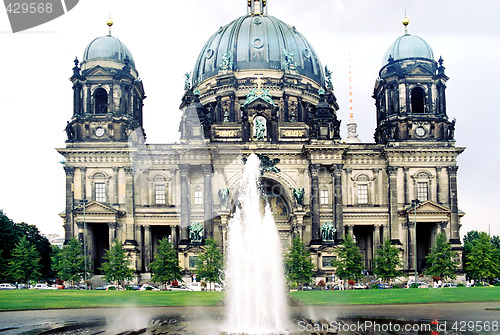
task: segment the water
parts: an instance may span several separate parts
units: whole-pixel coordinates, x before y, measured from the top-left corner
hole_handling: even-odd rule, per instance
[[[286,333],[288,319],[282,251],[278,232],[269,206],[264,206],[261,200],[262,195],[259,189],[260,162],[257,156],[253,154],[248,157],[245,165],[240,186],[239,198],[240,206],[236,208],[234,216],[229,222],[228,231],[228,249],[226,274],[227,286],[227,311],[225,332],[233,334],[281,334]]]

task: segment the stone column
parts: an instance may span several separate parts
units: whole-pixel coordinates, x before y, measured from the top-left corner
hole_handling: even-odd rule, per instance
[[[83,200],[87,199],[86,192],[86,172],[87,168],[85,167],[80,167],[80,172],[81,190],[81,194],[80,199]]]
[[[133,171],[132,167],[125,167],[125,202],[126,213],[125,224],[125,229],[126,243],[129,242],[135,241],[135,229],[134,206],[134,180]]]
[[[172,243],[175,248],[177,248],[178,242],[177,230],[177,226],[171,226]]]
[[[351,179],[352,169],[353,168],[348,168],[345,170],[346,178],[346,188],[347,204],[354,204],[354,200],[352,194],[353,187]]]
[[[84,227],[84,223],[82,222],[76,222],[76,224],[78,228],[78,239],[79,243],[83,245]]]
[[[180,244],[189,244],[189,233],[188,231],[190,223],[190,203],[188,178],[189,174],[190,166],[182,163],[179,167],[180,171],[181,203],[181,221]]]
[[[311,180],[311,208],[312,216],[311,239],[311,244],[321,244],[320,233],[320,221],[319,190],[319,172],[320,164],[310,164],[309,168],[310,172]]]
[[[91,85],[87,83],[86,86],[86,104],[84,113],[89,114],[93,114],[92,108],[91,97]]]
[[[437,203],[442,204],[444,204],[443,197],[443,187],[441,184],[443,183],[443,179],[441,175],[442,173],[443,168],[441,167],[436,167],[436,195]]]
[[[404,203],[405,205],[409,205],[410,201],[409,194],[408,175],[409,167],[403,167],[404,175]]]
[[[410,238],[409,234],[410,234],[408,221],[402,225],[403,230],[403,234],[404,244],[406,246],[403,250],[403,265],[404,269],[408,271],[411,267],[410,265],[411,261],[410,256]]]
[[[205,239],[213,237],[213,199],[212,186],[213,168],[211,164],[203,164],[202,166],[204,177],[204,237]]]
[[[352,238],[354,238],[353,231],[354,226],[351,224],[345,226],[347,226],[347,234]]]
[[[114,205],[118,205],[119,203],[119,168],[117,167],[113,167],[114,188],[112,195],[113,195],[113,199],[112,203],[114,203]]]
[[[342,174],[343,164],[334,164],[332,168],[333,181],[334,189],[334,195],[335,217],[335,225],[337,230],[336,233],[336,240],[341,241],[344,235],[343,214],[342,186]]]
[[[410,242],[408,245],[408,252],[410,256],[409,259],[410,264],[409,265],[409,269],[414,269],[414,271],[417,271],[418,267],[418,263],[415,269],[415,265],[416,263],[417,259],[417,255],[415,251],[416,241],[416,226],[415,222],[409,221],[408,224],[410,234]]]
[[[458,206],[457,183],[457,174],[458,166],[448,166],[449,182],[449,200],[451,212],[450,233],[450,238],[451,242],[456,244],[460,244],[459,229]]]
[[[398,208],[398,199],[397,180],[398,168],[393,166],[387,166],[387,173],[389,177],[388,189],[389,193],[389,211],[390,233],[390,238],[393,244],[401,244],[399,237],[399,231]]]
[[[66,177],[66,198],[65,221],[65,243],[69,241],[74,235],[73,215],[74,201],[73,187],[74,171],[74,167],[64,166]]]
[[[109,85],[110,89],[109,87],[108,104],[108,113],[114,113],[114,93],[113,91],[114,85],[112,81]]]
[[[373,254],[375,254],[376,249],[380,248],[380,229],[381,225],[379,224],[374,224],[373,227],[373,248],[374,246]]]
[[[111,247],[117,237],[116,234],[117,227],[117,223],[115,222],[109,222],[108,225],[108,237],[109,247]]]
[[[221,246],[223,254],[225,253],[227,246],[227,236],[228,218],[228,214],[221,214],[220,217],[220,222],[219,229],[221,233]]]
[[[382,190],[380,186],[380,169],[378,168],[374,168],[373,170],[374,178],[373,183],[374,193],[374,197],[372,201],[373,204],[376,205],[382,205],[382,202],[380,196],[381,190]]]

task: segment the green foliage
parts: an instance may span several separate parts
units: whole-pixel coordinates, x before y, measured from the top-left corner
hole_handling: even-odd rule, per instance
[[[344,280],[354,280],[356,281],[362,277],[363,264],[362,263],[362,256],[358,245],[354,242],[352,237],[348,234],[344,236],[342,244],[338,249],[338,257],[334,264],[336,276]]]
[[[493,245],[498,249],[500,249],[500,236],[496,235],[495,235],[491,237],[491,240],[490,240]]]
[[[300,287],[302,288],[302,284],[310,282],[313,274],[312,269],[313,269],[313,265],[309,251],[305,249],[304,243],[300,239],[298,236],[293,241],[289,249],[289,253],[285,257],[285,271],[288,281],[296,286],[301,285]]]
[[[109,250],[105,250],[105,254],[104,258],[108,261],[103,263],[100,269],[103,273],[105,278],[108,282],[116,282],[119,286],[123,281],[132,279],[133,271],[130,267],[130,262],[127,257],[126,252],[123,248],[121,243],[116,239],[113,244]]]
[[[29,243],[35,246],[41,257],[39,263],[41,266],[39,270],[41,276],[49,276],[51,271],[51,260],[50,256],[51,252],[51,247],[49,242],[45,237],[41,236],[38,230],[35,226],[24,223],[15,223],[0,210],[0,253],[1,257],[0,266],[0,281],[11,279],[13,278],[8,278],[9,272],[9,263],[12,257],[12,253],[16,245],[24,235]]]
[[[158,248],[158,253],[154,255],[154,261],[150,265],[152,273],[153,273],[152,280],[156,282],[166,283],[171,281],[178,280],[182,278],[182,270],[179,264],[178,256],[176,251],[172,244],[171,244],[166,236],[160,242]]]
[[[465,284],[461,283],[459,283],[458,282],[457,287],[465,287]]]
[[[12,256],[9,262],[9,275],[12,280],[26,283],[31,280],[36,280],[41,277],[40,268],[41,270],[40,259],[40,255],[35,246],[30,243],[24,235],[15,246],[12,252]]]
[[[84,276],[85,272],[85,262],[83,254],[82,246],[74,236],[69,241],[67,245],[65,245],[63,249],[53,257],[53,261],[56,265],[56,270],[59,277],[60,278],[65,281],[70,281],[72,286],[76,282],[81,281]]]
[[[426,257],[427,267],[424,274],[431,276],[435,276],[443,279],[447,278],[456,279],[456,272],[458,268],[458,264],[455,258],[457,257],[457,253],[451,250],[451,245],[444,234],[441,233],[436,236],[435,244],[428,256]]]
[[[397,247],[392,245],[390,240],[386,240],[380,248],[376,250],[376,254],[373,260],[373,273],[384,281],[386,281],[396,277],[402,273],[398,270],[402,265],[400,258],[401,250]]]
[[[203,252],[197,257],[196,264],[196,272],[197,276],[200,281],[204,280],[210,283],[216,283],[221,284],[223,279],[223,266],[224,268],[223,257],[220,248],[218,247],[213,239],[207,239],[203,248]]]
[[[466,265],[465,269],[469,278],[477,280],[483,280],[496,278],[500,276],[500,250],[495,247],[491,242],[489,235],[481,231],[478,238],[471,243],[470,247],[470,251],[467,256]]]

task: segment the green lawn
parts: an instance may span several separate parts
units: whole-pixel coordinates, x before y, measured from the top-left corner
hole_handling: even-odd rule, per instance
[[[471,302],[500,301],[500,287],[477,287],[469,288],[465,287],[461,288],[448,288],[406,289],[380,289],[358,290],[334,291],[314,291],[294,292],[290,293],[292,297],[301,301],[308,305],[345,305],[368,304],[396,304],[419,303],[458,302]]]
[[[220,301],[224,299],[224,292],[171,292],[163,291],[159,292],[153,291],[84,291],[62,290],[57,291],[47,290],[17,290],[15,291],[0,291],[0,310],[34,309],[69,308],[102,307],[142,306],[214,306]],[[392,289],[384,290],[376,289],[353,291],[315,291],[293,292],[289,295],[309,305],[341,305],[364,304],[386,304],[452,302],[500,301],[500,287],[478,287],[474,288],[406,289]]]
[[[31,309],[70,308],[99,307],[144,306],[213,306],[223,299],[225,293],[221,292],[184,292],[154,291],[86,291],[64,290],[16,290],[14,291],[0,291],[0,310]]]

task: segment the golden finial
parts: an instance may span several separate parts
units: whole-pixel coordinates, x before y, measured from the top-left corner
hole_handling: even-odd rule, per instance
[[[106,22],[106,23],[108,27],[108,32],[110,36],[111,34],[111,27],[113,26],[113,22],[110,17],[109,17],[107,21]]]
[[[405,30],[405,34],[408,34],[408,26],[410,22],[410,21],[406,16],[406,11],[405,13],[405,17],[402,22],[403,26],[404,24]]]

